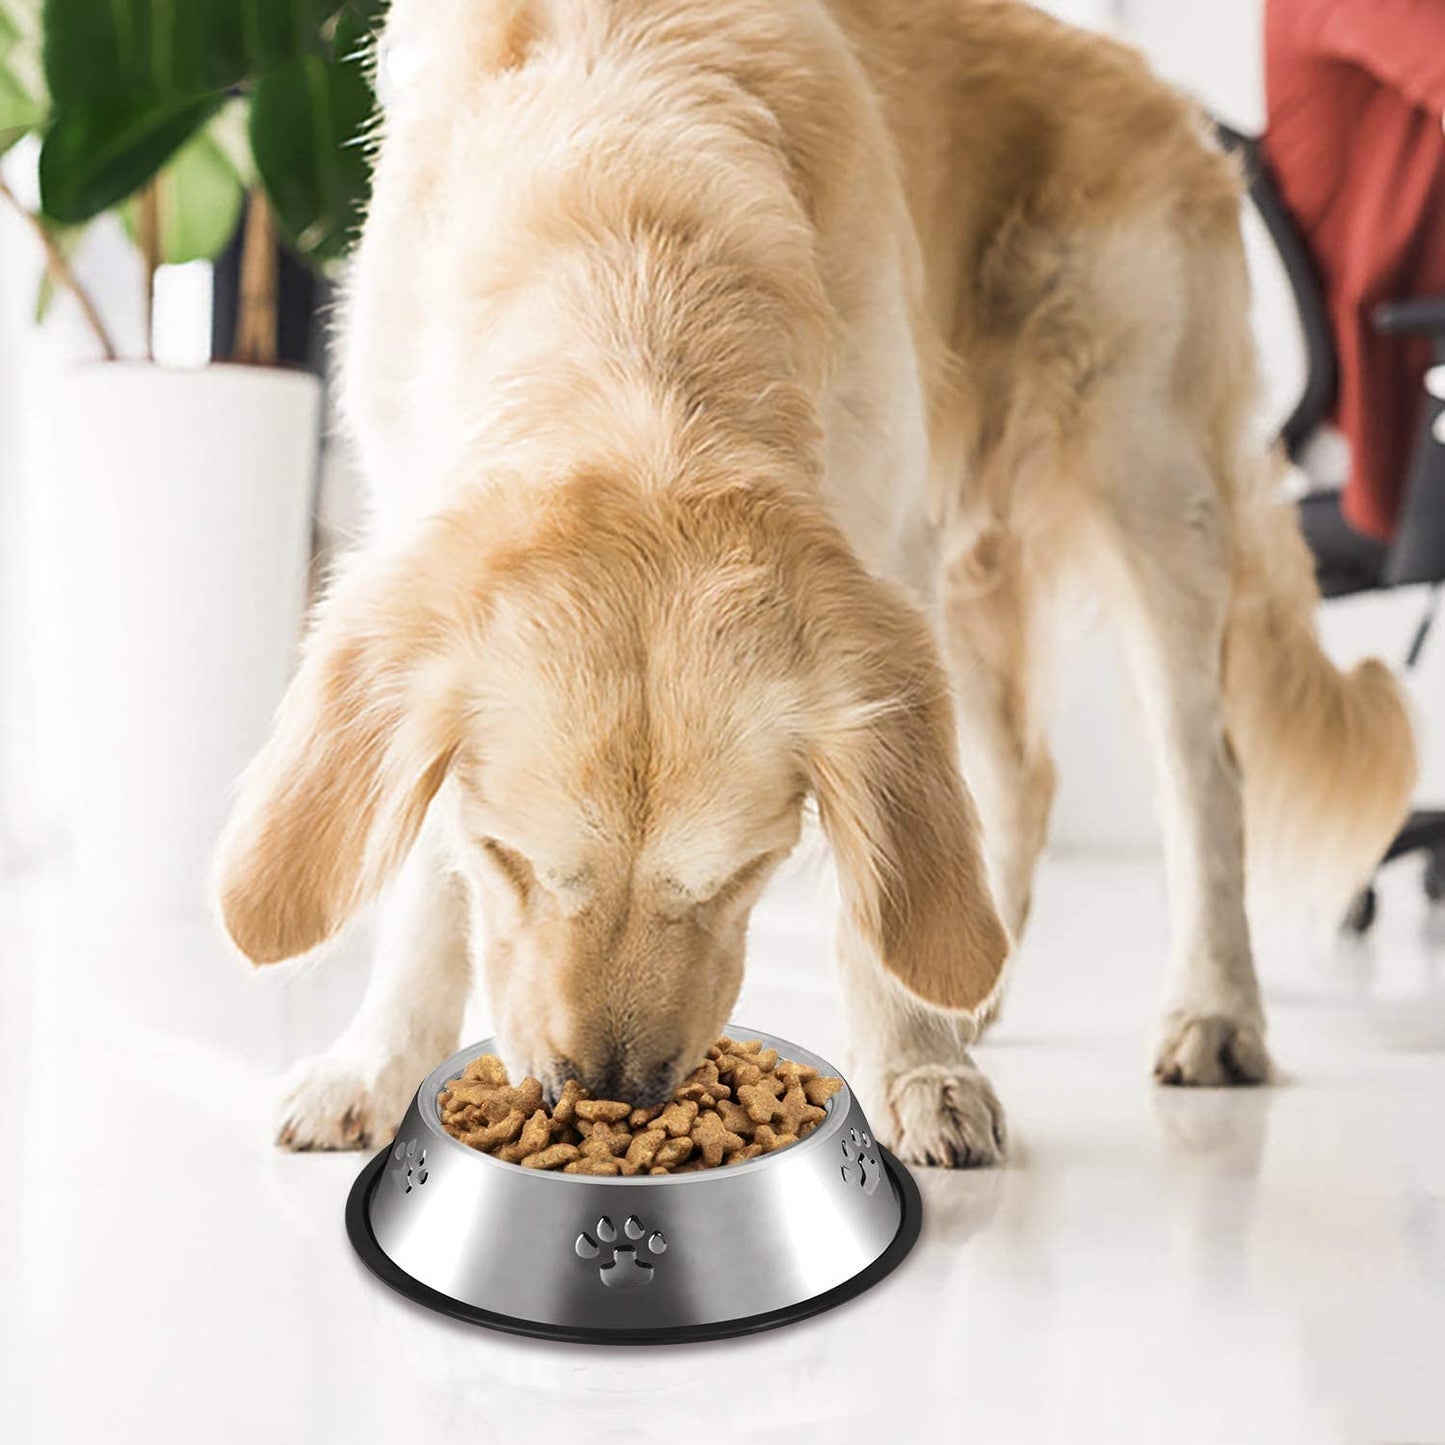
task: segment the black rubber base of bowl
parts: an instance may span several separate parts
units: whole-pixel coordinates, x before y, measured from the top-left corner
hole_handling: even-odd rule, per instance
[[[490,1311],[451,1298],[413,1279],[384,1253],[371,1230],[367,1209],[372,1189],[387,1161],[389,1145],[362,1170],[348,1196],[345,1225],[352,1245],[368,1269],[385,1284],[413,1302],[444,1315],[502,1332],[567,1343],[614,1345],[653,1345],[695,1343],[763,1332],[817,1315],[857,1297],[891,1273],[904,1259],[918,1239],[922,1220],[922,1203],[918,1187],[908,1170],[883,1146],[878,1149],[900,1198],[901,1216],[898,1231],[886,1250],[860,1273],[828,1291],[785,1308],[745,1318],[690,1326],[653,1329],[610,1329],[546,1324]]]

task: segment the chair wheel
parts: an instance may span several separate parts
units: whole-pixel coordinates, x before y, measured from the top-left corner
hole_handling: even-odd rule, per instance
[[[1428,856],[1423,876],[1423,887],[1426,897],[1433,902],[1445,901],[1445,851],[1432,851]]]
[[[1368,886],[1357,894],[1345,916],[1342,923],[1342,930],[1360,936],[1369,932],[1376,920],[1378,905],[1377,894],[1373,886]],[[1445,887],[1445,876],[1440,881]]]

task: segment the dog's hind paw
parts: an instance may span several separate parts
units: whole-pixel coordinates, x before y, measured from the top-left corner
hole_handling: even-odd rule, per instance
[[[1155,1079],[1166,1085],[1213,1087],[1260,1084],[1270,1079],[1271,1067],[1260,1023],[1237,1019],[1223,1015],[1172,1013],[1164,1020],[1163,1033],[1154,1068]]]
[[[1003,1110],[988,1079],[969,1063],[944,1066],[936,1065],[916,1067],[888,1081],[885,1111],[878,1126],[885,1142],[907,1163],[955,1168],[983,1167],[1000,1162],[1006,1150],[1007,1133]]]
[[[323,1054],[301,1062],[290,1075],[280,1110],[276,1144],[294,1151],[376,1149],[390,1140],[400,1123],[421,1076],[393,1061],[378,1066],[350,1055]]]

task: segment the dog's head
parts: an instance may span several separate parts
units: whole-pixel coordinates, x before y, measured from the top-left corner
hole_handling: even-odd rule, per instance
[[[485,979],[508,1060],[554,1086],[573,1073],[597,1092],[647,1102],[665,1098],[724,1025],[741,985],[747,918],[769,875],[797,841],[804,802],[813,794],[839,864],[850,922],[903,987],[934,1006],[973,1010],[992,992],[1008,945],[983,876],[973,809],[956,768],[949,700],[926,624],[901,597],[866,573],[813,503],[782,491],[726,489],[641,494],[599,479],[579,479],[521,504],[491,490],[430,521],[401,551],[352,571],[330,595],[268,745],[249,774],[222,849],[218,885],[225,922],[237,945],[258,964],[289,958],[317,946],[384,885],[408,852],[439,789],[456,857],[485,918]]]

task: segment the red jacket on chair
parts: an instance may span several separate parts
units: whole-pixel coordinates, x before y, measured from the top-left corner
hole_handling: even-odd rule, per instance
[[[1336,417],[1352,448],[1352,469],[1344,500],[1344,514],[1357,529],[1386,541],[1393,535],[1423,399],[1422,378],[1429,357],[1425,345],[1375,336],[1370,311],[1377,302],[1445,292],[1445,0],[1268,0],[1266,15],[1266,74],[1269,119],[1264,148],[1287,202],[1304,232],[1322,275],[1339,351],[1341,386]]]

